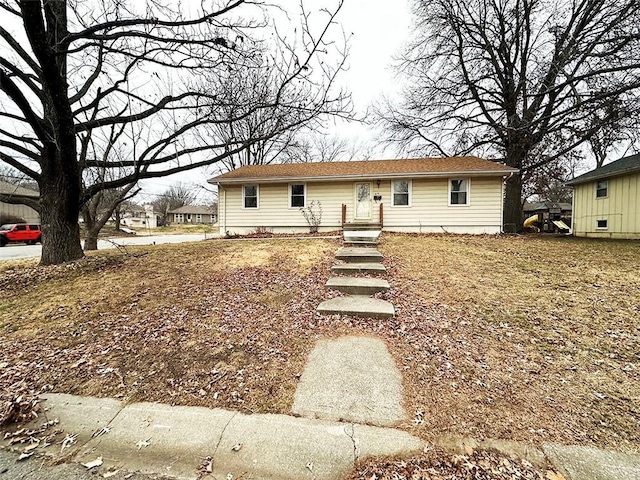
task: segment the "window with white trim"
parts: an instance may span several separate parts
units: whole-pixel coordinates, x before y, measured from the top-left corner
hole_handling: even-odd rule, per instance
[[[254,208],[258,208],[258,185],[243,185],[243,208],[247,209]]]
[[[174,214],[175,219],[173,220],[178,223],[182,223],[183,221],[183,214]]]
[[[410,206],[411,192],[411,181],[407,180],[401,180],[397,181],[392,181],[392,206]]]
[[[596,228],[599,229],[608,229],[608,220],[604,219],[601,219],[596,221]]]
[[[202,214],[196,214],[196,223],[202,223]]]
[[[596,198],[600,198],[607,197],[608,195],[608,181],[606,180],[601,180],[603,181],[598,181],[596,185]]]
[[[457,179],[450,179],[449,184],[449,205],[469,205],[469,179],[459,178]]]
[[[290,208],[304,208],[306,204],[306,184],[289,184],[289,196],[290,200],[289,204]]]

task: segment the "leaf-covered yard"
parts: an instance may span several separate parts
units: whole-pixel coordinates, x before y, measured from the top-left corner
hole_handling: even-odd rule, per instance
[[[33,261],[0,265],[0,388],[3,396],[50,391],[235,409],[247,412],[289,413],[298,379],[316,339],[346,335],[375,335],[385,339],[404,376],[406,407],[413,418],[402,427],[429,440],[443,434],[542,442],[581,443],[637,453],[640,448],[640,248],[637,242],[589,241],[565,238],[385,235],[380,247],[392,289],[380,296],[396,304],[396,319],[380,320],[317,316],[315,306],[333,294],[324,289],[339,241],[290,239],[206,242],[138,248],[134,257],[102,252],[68,266],[37,267]]]

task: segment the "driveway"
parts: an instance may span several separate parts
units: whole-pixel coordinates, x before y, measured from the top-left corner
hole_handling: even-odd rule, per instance
[[[207,233],[205,238],[204,234],[163,235],[151,236],[131,236],[118,238],[102,239],[98,241],[98,250],[116,248],[116,246],[151,245],[167,243],[179,243],[199,241],[204,239],[217,238],[218,234]],[[37,257],[41,256],[41,245],[10,244],[0,249],[0,261]]]

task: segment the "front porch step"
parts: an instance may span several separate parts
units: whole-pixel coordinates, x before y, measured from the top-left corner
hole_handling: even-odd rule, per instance
[[[337,314],[371,318],[389,318],[395,316],[395,310],[392,304],[386,301],[362,295],[338,297],[323,302],[316,308],[319,313],[328,315]]]
[[[331,277],[326,284],[326,287],[331,289],[340,291],[347,294],[356,295],[370,295],[390,289],[389,283],[385,280],[373,278],[359,277]]]
[[[331,271],[335,273],[345,274],[349,274],[359,272],[377,274],[386,272],[386,269],[384,265],[380,263],[346,263],[344,264],[336,264],[331,267]]]
[[[363,244],[369,244],[373,245],[378,243],[378,239],[381,233],[381,230],[356,230],[352,231],[344,231],[343,233],[344,243]]]
[[[372,230],[381,230],[383,226],[379,223],[344,223],[343,226],[343,231]]]
[[[348,263],[370,263],[381,262],[383,258],[382,254],[374,248],[358,247],[344,247],[339,249],[335,257]]]

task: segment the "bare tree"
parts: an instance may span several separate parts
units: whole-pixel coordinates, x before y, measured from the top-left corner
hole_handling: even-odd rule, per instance
[[[5,165],[0,167],[0,180],[10,184],[26,188],[33,190],[37,192],[38,190],[38,185],[32,179],[21,173],[17,170],[9,166]]]
[[[299,163],[366,160],[370,159],[373,155],[372,150],[372,145],[366,144],[353,139],[346,138],[335,135],[330,135],[317,131],[312,132],[302,131],[297,134],[289,143],[287,147],[282,153],[282,157],[281,161],[284,163]]]
[[[170,187],[157,197],[155,201],[152,203],[154,210],[161,215],[163,224],[167,224],[168,212],[186,205],[191,205],[196,200],[197,196],[193,188],[181,183],[179,183]]]
[[[575,150],[637,107],[640,88],[639,33],[639,4],[637,0],[576,0],[551,3],[540,0],[414,0],[414,11],[416,19],[414,37],[401,59],[400,70],[409,80],[400,107],[388,102],[378,108],[381,123],[389,134],[389,140],[407,151],[441,155],[473,153],[493,157],[521,171],[507,180],[504,222],[521,225],[522,212],[521,203],[523,176]],[[591,121],[598,111],[599,121]]]
[[[268,23],[265,4],[240,0],[199,2],[191,8],[165,0],[132,1],[112,0],[78,2],[73,0],[0,0],[0,160],[38,182],[40,189],[40,210],[43,227],[42,264],[55,264],[82,257],[78,221],[82,206],[101,191],[121,188],[146,178],[156,178],[216,163],[242,151],[261,140],[296,127],[298,123],[284,121],[266,133],[246,138],[236,136],[224,139],[207,134],[209,125],[233,124],[257,112],[278,107],[322,114],[341,114],[349,100],[342,90],[334,93],[335,76],[342,67],[344,51],[326,38],[343,3],[339,0],[333,12],[322,8],[316,15],[325,17],[323,22],[312,21],[304,9],[296,43],[285,45],[279,40],[274,48],[257,30]],[[144,134],[127,160],[82,157],[83,142],[90,132],[124,125]],[[228,95],[215,89],[248,67],[264,74],[260,77],[272,86],[272,95],[266,99],[248,98],[234,116],[227,116]],[[84,171],[94,168],[118,171],[107,180],[83,185]],[[327,61],[328,52],[338,49],[338,61]],[[217,78],[217,84],[202,85],[202,77]]]
[[[97,250],[98,237],[101,230],[112,217],[114,213],[122,203],[130,199],[141,191],[138,189],[134,189],[135,184],[131,184],[125,187],[100,191],[88,201],[84,203],[81,212],[86,231],[86,235],[84,245],[84,250]]]

